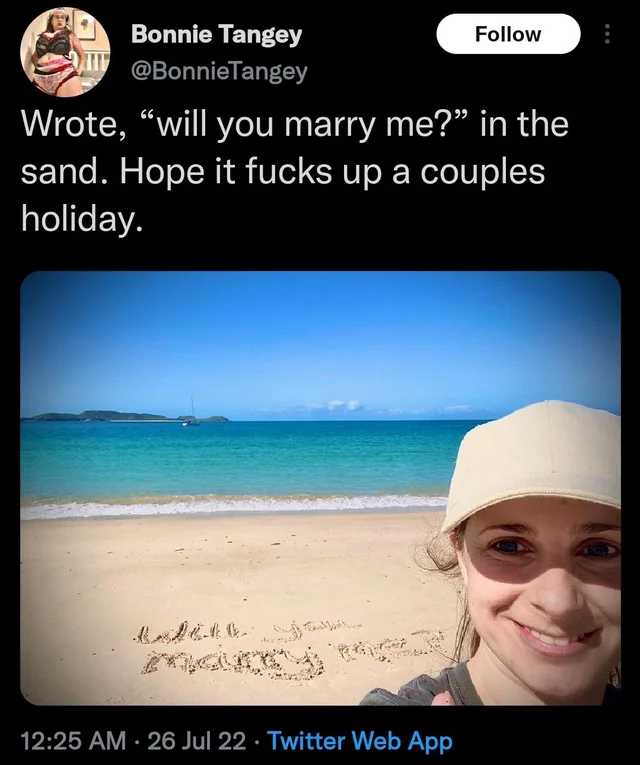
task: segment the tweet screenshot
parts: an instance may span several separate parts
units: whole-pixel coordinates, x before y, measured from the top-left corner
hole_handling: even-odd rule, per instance
[[[164,4],[132,2],[57,6],[27,1],[11,5],[7,56],[11,135],[5,146],[13,187],[5,203],[14,245],[8,256],[16,387],[15,499],[9,511],[11,677],[6,696],[15,714],[11,752],[21,760],[210,760],[358,758],[377,761],[506,762],[525,750],[543,761],[607,754],[623,737],[621,497],[622,344],[626,245],[620,238],[622,162],[619,39],[625,21],[612,7],[419,4]]]

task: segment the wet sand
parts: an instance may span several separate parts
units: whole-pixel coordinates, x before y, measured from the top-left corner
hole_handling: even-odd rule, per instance
[[[450,662],[458,609],[458,580],[420,569],[414,557],[416,547],[440,527],[443,512],[430,510],[406,513],[276,514],[212,517],[185,516],[21,522],[21,685],[24,696],[34,704],[55,705],[167,704],[278,705],[355,705],[374,686],[394,690],[420,673],[436,673]]]

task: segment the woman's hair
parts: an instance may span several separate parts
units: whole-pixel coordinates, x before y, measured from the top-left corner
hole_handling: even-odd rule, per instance
[[[459,566],[455,549],[462,549],[464,534],[467,521],[464,520],[450,532],[450,536],[438,534],[431,538],[422,548],[439,571],[449,573],[450,577],[459,575]],[[452,660],[457,663],[464,661],[474,656],[480,646],[480,637],[471,620],[466,593],[464,593],[462,614],[457,627]],[[621,672],[620,663],[610,672],[609,682],[618,688],[621,684]],[[423,565],[418,559],[418,565],[429,570],[434,570]]]
[[[449,573],[450,577],[459,575],[459,568],[455,548],[462,546],[466,524],[466,520],[453,529],[450,536],[454,546],[450,543],[448,535],[436,535],[429,540],[424,547],[424,551],[439,571]],[[480,642],[480,637],[472,624],[465,592],[463,603],[463,610],[457,628],[452,659],[455,662],[461,662],[471,657],[477,652]],[[421,567],[429,569],[420,563]]]
[[[46,32],[53,32],[53,17],[56,11],[61,11],[66,9],[58,8],[54,8],[49,14],[47,21]],[[70,19],[69,15],[65,10],[65,15],[66,31],[70,33],[69,23]]]

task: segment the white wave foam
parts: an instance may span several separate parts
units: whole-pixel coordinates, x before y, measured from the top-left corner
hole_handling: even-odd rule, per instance
[[[163,498],[160,502],[147,497],[142,501],[123,501],[119,503],[79,502],[43,503],[21,506],[21,520],[100,517],[196,514],[209,514],[223,512],[244,513],[263,512],[346,511],[353,510],[396,509],[422,507],[445,508],[448,498],[441,496],[413,495],[357,495],[353,496],[284,496],[280,497],[238,496],[231,497],[221,496]]]

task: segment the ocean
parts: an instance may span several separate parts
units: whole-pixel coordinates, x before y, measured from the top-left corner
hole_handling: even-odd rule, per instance
[[[279,511],[348,511],[426,507],[443,509],[461,438],[479,421],[402,421],[242,422],[204,423],[189,429],[177,423],[41,422],[21,422],[21,519],[123,516],[162,514]]]

